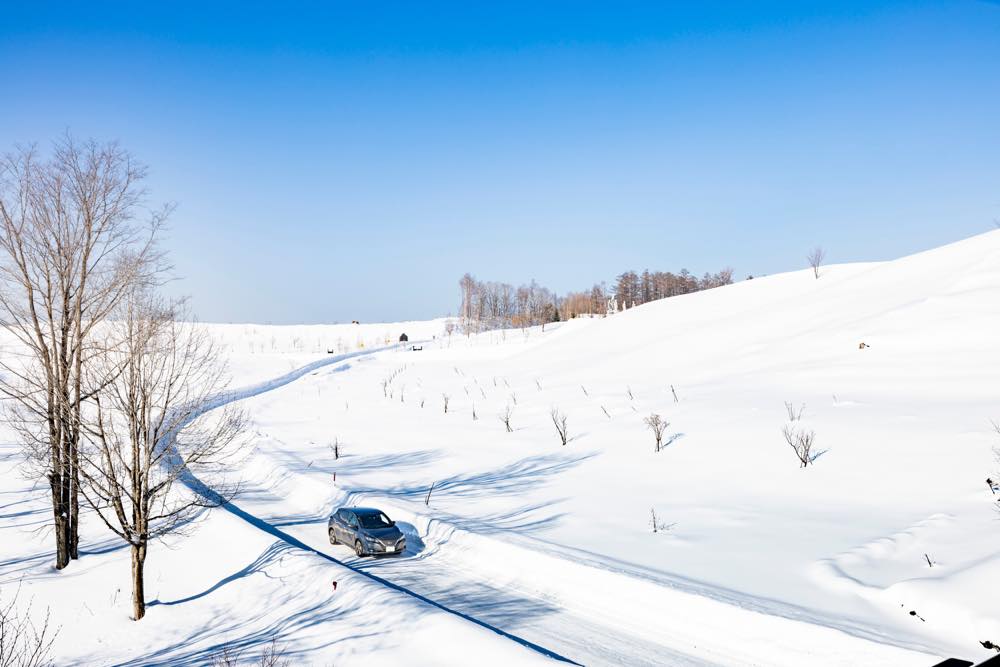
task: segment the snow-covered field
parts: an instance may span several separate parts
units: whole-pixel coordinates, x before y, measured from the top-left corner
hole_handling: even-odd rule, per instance
[[[825,267],[819,280],[801,270],[653,303],[605,318],[576,320],[539,329],[446,336],[445,322],[301,327],[209,324],[225,345],[235,386],[254,386],[240,400],[252,416],[253,452],[238,471],[248,490],[233,506],[204,512],[193,535],[154,545],[147,563],[148,614],[140,623],[129,621],[128,554],[95,520],[85,523],[83,557],[62,572],[53,571],[45,489],[17,475],[18,454],[9,431],[3,431],[0,518],[0,581],[5,592],[17,586],[61,627],[55,648],[59,664],[206,664],[222,644],[249,647],[247,658],[273,638],[294,664],[520,664],[567,661],[590,665],[933,665],[939,656],[990,657],[979,641],[1000,642],[1000,513],[985,479],[998,473],[991,420],[1000,417],[1000,240],[1000,230],[897,261]],[[408,553],[393,559],[360,559],[327,541],[325,516],[339,504],[377,505],[408,532]],[[786,401],[805,408],[794,427],[815,430],[819,459],[803,470],[785,441]],[[658,453],[643,419],[655,411],[669,421],[665,448]],[[554,407],[567,416],[570,441],[563,447],[549,415]],[[378,349],[404,331],[425,350]],[[497,417],[511,406],[511,433]],[[651,509],[666,529],[652,532]],[[344,448],[337,461],[330,446],[336,439]]]

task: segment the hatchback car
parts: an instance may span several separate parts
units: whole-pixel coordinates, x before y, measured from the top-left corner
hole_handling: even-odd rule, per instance
[[[406,545],[405,538],[393,520],[380,510],[372,508],[351,507],[338,509],[328,518],[328,533],[331,544],[343,544],[352,546],[359,557],[370,555],[396,555],[404,552]]]

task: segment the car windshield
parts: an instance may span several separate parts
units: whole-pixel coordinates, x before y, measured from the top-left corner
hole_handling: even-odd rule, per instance
[[[358,519],[362,527],[369,529],[389,528],[392,524],[388,517],[384,513],[378,512],[380,513],[374,513],[358,514]]]

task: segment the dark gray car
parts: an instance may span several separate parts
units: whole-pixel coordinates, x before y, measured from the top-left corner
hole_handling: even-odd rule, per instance
[[[403,553],[406,547],[405,538],[395,523],[381,510],[370,508],[351,507],[337,509],[328,519],[328,533],[331,544],[341,543],[353,547],[359,557],[370,555],[395,555]]]

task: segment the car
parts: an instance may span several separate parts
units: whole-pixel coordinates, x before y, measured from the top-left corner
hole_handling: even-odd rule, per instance
[[[331,544],[344,544],[353,547],[358,557],[402,554],[406,547],[405,537],[393,521],[383,511],[374,508],[358,507],[341,507],[330,515],[328,521],[328,533]]]
[[[412,351],[422,351],[424,346],[420,345],[414,345],[410,347],[411,352]]]

